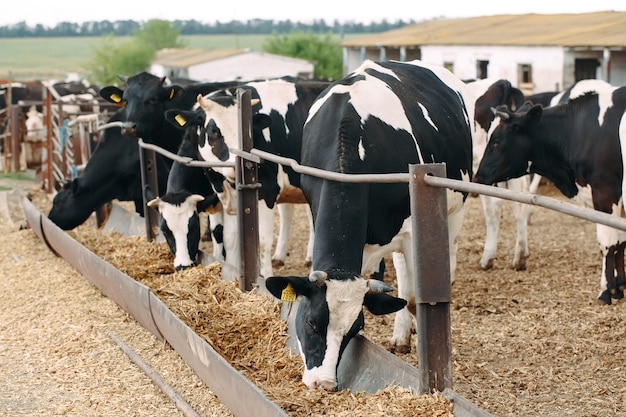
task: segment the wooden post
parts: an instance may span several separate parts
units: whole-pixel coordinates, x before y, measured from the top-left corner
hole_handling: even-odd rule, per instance
[[[249,291],[253,289],[259,275],[259,240],[258,217],[258,189],[260,185],[258,181],[258,167],[256,162],[237,156],[236,163],[237,211],[240,252],[241,256],[240,267],[239,288],[243,291]],[[239,148],[244,151],[249,152],[253,146],[251,134],[252,119],[251,102],[251,94],[249,90],[237,89],[237,100],[239,108]]]
[[[410,194],[413,231],[416,290],[417,348],[420,378],[419,385],[421,393],[430,393],[434,390],[442,391],[447,388],[452,389],[451,360],[450,314],[451,291],[449,242],[447,212],[447,195],[446,188],[429,186],[424,181],[424,176],[431,173],[440,177],[446,177],[445,164],[410,165]]]

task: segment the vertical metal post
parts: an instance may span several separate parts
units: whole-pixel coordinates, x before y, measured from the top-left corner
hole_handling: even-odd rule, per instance
[[[428,186],[423,180],[425,175],[430,174],[446,177],[445,164],[430,164],[428,165],[411,165],[409,170],[410,174],[410,193],[413,233],[416,288],[417,347],[420,379],[419,386],[422,393],[430,393],[434,390],[442,391],[446,388],[452,389],[451,360],[450,315],[451,284],[450,279],[450,263],[446,188]]]
[[[259,275],[259,240],[258,217],[258,167],[256,162],[237,156],[236,163],[237,206],[238,236],[241,256],[240,267],[239,288],[243,291],[249,291],[253,289]],[[239,148],[244,151],[249,152],[253,146],[251,134],[252,124],[251,94],[249,90],[237,89],[237,100],[239,108]]]
[[[10,109],[10,126],[9,130],[10,134],[10,139],[11,163],[11,172],[20,172],[20,156],[21,150],[20,146],[22,130],[21,128],[20,117],[21,107],[17,105],[12,105]]]
[[[157,237],[159,227],[160,215],[157,209],[147,206],[147,200],[143,191],[148,184],[155,194],[159,196],[158,179],[157,173],[156,154],[154,150],[143,149],[139,144],[139,149],[141,173],[142,195],[144,211],[144,215],[146,231],[146,237],[148,241],[152,241]]]
[[[44,187],[48,193],[52,193],[55,188],[54,180],[53,153],[54,148],[53,143],[52,114],[52,104],[51,95],[48,90],[49,89],[44,84],[42,94],[42,107],[46,137],[47,158],[45,165],[47,168],[44,177]]]

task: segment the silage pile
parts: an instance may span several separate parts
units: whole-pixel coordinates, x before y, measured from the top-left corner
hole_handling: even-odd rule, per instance
[[[289,414],[295,416],[443,416],[453,416],[452,405],[439,394],[429,395],[417,395],[402,387],[392,386],[373,394],[345,390],[334,393],[308,389],[301,381],[302,359],[285,346],[287,338],[286,324],[279,316],[280,306],[270,297],[252,292],[241,292],[235,283],[221,280],[220,264],[200,266],[182,271],[173,271],[172,258],[165,243],[147,242],[143,237],[96,233],[90,228],[79,228],[69,233],[85,246],[123,272],[146,285],[179,317],[238,370],[265,392],[267,396]]]

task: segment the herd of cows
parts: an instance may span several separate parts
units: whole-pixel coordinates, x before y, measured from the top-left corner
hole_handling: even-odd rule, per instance
[[[546,177],[567,197],[580,199],[583,205],[617,215],[623,212],[622,202],[624,169],[621,138],[626,139],[626,87],[615,87],[598,80],[584,80],[564,91],[526,97],[507,80],[461,81],[446,69],[419,62],[366,62],[351,74],[335,82],[288,78],[244,82],[174,84],[144,72],[125,79],[125,87],[108,86],[99,90],[102,97],[120,106],[111,119],[123,125],[106,130],[82,173],[56,193],[48,218],[67,231],[83,223],[97,208],[111,200],[135,201],[136,210],[142,215],[144,197],[161,213],[161,229],[173,254],[176,269],[196,265],[201,235],[199,213],[209,209],[215,259],[239,259],[234,168],[193,168],[158,155],[158,190],[141,189],[138,138],[183,156],[211,162],[235,161],[231,149],[238,147],[237,88],[251,91],[253,113],[252,136],[255,148],[298,161],[302,165],[345,174],[408,172],[409,164],[445,163],[448,178],[534,192],[539,177]],[[345,346],[364,326],[363,305],[374,314],[396,313],[391,347],[410,350],[410,330],[416,313],[409,194],[408,184],[338,182],[295,173],[292,168],[265,161],[258,165],[260,272],[270,293],[282,300],[300,299],[296,321],[296,334],[304,365],[303,381],[308,387],[337,390],[336,370]],[[597,236],[603,258],[599,300],[605,304],[622,297],[626,281],[624,274],[624,232],[598,225]],[[310,234],[307,260],[312,272],[306,277],[275,277],[272,268],[286,256],[293,203],[310,206]],[[481,268],[490,268],[495,260],[502,200],[482,196],[487,228]],[[465,192],[447,190],[451,275],[454,280],[457,243],[463,220]],[[529,213],[523,204],[514,205],[518,236],[512,266],[524,270],[529,252],[526,231]],[[390,295],[391,286],[371,277],[384,257],[391,255],[396,269],[398,296]],[[280,228],[275,253],[271,255],[275,208],[279,210]]]

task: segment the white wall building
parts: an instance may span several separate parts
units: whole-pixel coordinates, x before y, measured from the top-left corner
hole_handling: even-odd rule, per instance
[[[284,76],[298,76],[312,79],[314,71],[314,64],[307,60],[243,49],[173,49],[161,49],[151,63],[149,72],[157,76],[166,76],[172,78],[186,78],[202,82],[211,82],[235,80],[248,80],[279,77]]]
[[[432,20],[386,32],[357,38],[342,42],[345,75],[356,68],[366,59],[407,61],[417,59],[429,63],[447,67],[461,79],[504,78],[528,94],[561,90],[581,79],[590,78],[602,79],[616,85],[626,85],[626,12],[607,12],[543,15],[537,14],[488,16],[468,18]]]

